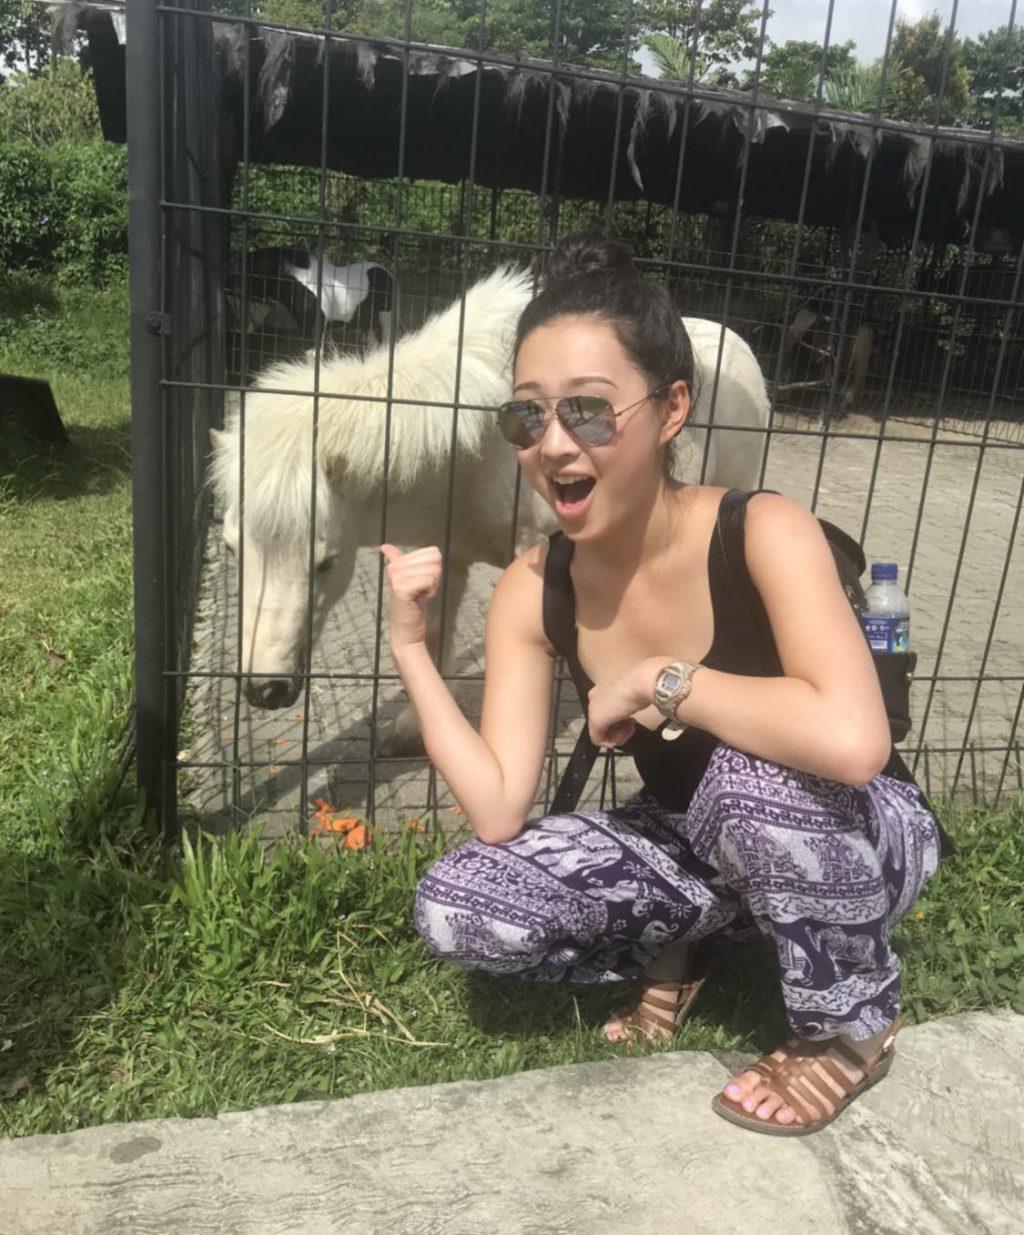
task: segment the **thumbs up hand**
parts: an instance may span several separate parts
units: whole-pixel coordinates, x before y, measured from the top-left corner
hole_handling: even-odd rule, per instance
[[[388,564],[386,569],[391,601],[391,646],[396,649],[426,642],[426,602],[437,593],[441,583],[443,560],[440,550],[433,546],[404,553],[394,545],[384,544],[379,547]]]

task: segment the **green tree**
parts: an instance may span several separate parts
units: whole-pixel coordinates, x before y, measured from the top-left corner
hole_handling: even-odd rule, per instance
[[[45,147],[62,139],[81,140],[100,136],[98,109],[91,74],[83,73],[77,61],[68,57],[60,57],[43,73],[35,77],[25,73],[14,74],[0,85],[0,136],[9,141],[23,140]]]
[[[53,55],[52,17],[47,9],[31,0],[0,0],[0,67],[35,74],[42,72],[50,62]]]
[[[763,56],[759,87],[778,97],[795,100],[810,100],[816,97],[819,76],[821,72],[823,48],[814,41],[789,40],[780,45],[772,45]],[[852,40],[845,43],[829,45],[825,67],[826,83],[856,67],[855,45]],[[744,84],[747,89],[752,85],[752,73]]]
[[[856,63],[838,68],[826,78],[823,88],[823,101],[830,107],[848,112],[873,113],[877,110],[882,116],[892,116],[901,87],[901,79],[904,71],[899,63],[890,56],[883,81],[883,60],[879,59],[868,65]]]
[[[691,57],[696,46],[695,79],[718,86],[735,86],[739,84],[735,66],[738,61],[756,58],[760,36],[761,10],[748,0],[707,0],[702,4],[689,0],[638,0],[634,10],[634,26],[638,37],[649,49],[662,77],[685,80],[689,76]]]
[[[561,62],[619,70],[622,66],[627,0],[564,0],[561,10],[558,54]],[[487,0],[482,44],[487,50],[545,59],[552,59],[555,29],[555,7],[540,0]],[[480,0],[448,0],[458,22],[463,46],[476,47],[480,41]],[[635,37],[630,41],[634,50],[638,43]]]
[[[554,6],[544,0],[487,0],[481,31],[481,0],[417,0],[410,11],[410,34],[413,41],[470,49],[481,46],[483,50],[547,59],[553,56]],[[563,62],[616,69],[621,67],[628,0],[562,0],[558,56]],[[335,0],[331,8],[331,27],[339,31],[401,39],[406,33],[406,0]],[[301,28],[324,27],[329,0],[250,0],[252,16]],[[220,8],[242,14],[246,0],[220,0]]]
[[[964,62],[970,76],[970,92],[972,104],[971,122],[979,127],[990,128],[998,97],[998,129],[1013,133],[1024,133],[1024,28],[1010,29],[1006,26],[980,34],[977,39],[965,41],[963,51]]]
[[[893,96],[887,114],[897,119],[929,123],[950,124],[967,120],[971,113],[969,73],[964,61],[964,43],[943,28],[941,16],[935,13],[914,23],[897,22],[889,57],[900,66],[901,72],[894,76]],[[943,66],[948,44],[949,51],[943,82]]]

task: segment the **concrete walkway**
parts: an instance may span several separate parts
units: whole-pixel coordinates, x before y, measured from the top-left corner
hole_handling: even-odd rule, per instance
[[[1024,1126],[1018,1102],[1024,1068],[1024,1016],[969,1013],[907,1030],[899,1038],[899,1057],[888,1078],[853,1105],[834,1125],[811,1137],[786,1140],[747,1133],[716,1117],[708,1099],[745,1058],[726,1054],[681,1052],[535,1071],[489,1082],[465,1082],[376,1093],[330,1102],[296,1104],[196,1120],[171,1119],[0,1143],[0,1227],[6,1235],[266,1235],[293,1232],[311,1235],[547,1235],[554,1232],[620,1235],[780,1232],[934,1235],[1024,1231]]]

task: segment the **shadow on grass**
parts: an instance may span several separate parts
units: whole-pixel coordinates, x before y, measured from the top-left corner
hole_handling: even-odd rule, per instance
[[[627,982],[585,986],[536,982],[472,972],[467,975],[468,1010],[473,1023],[481,1032],[521,1040],[564,1034],[567,1025],[577,1021],[585,1032],[599,1028],[627,997],[632,987]],[[722,947],[720,970],[708,980],[692,1012],[703,1023],[705,1041],[692,1041],[690,1046],[711,1046],[713,1037],[746,1038],[765,1050],[772,1050],[790,1032],[787,1025],[774,949],[768,942],[757,942]]]
[[[60,299],[50,280],[42,275],[19,272],[7,272],[0,275],[0,302],[3,306],[3,317],[13,323],[18,324],[25,318],[40,312],[55,313],[60,310]]]
[[[0,474],[3,478],[3,497],[21,503],[42,500],[65,500],[87,496],[100,496],[114,489],[131,470],[129,425],[126,420],[123,426],[72,426],[69,430],[71,441],[66,445],[53,445],[32,437],[16,424],[0,425]]]
[[[0,1035],[9,1045],[0,1057],[0,1131],[8,1122],[3,1108],[20,1097],[38,1097],[47,1087],[48,1078],[73,1055],[75,1041],[92,1016],[108,1005],[130,976],[135,948],[137,912],[151,898],[154,882],[125,865],[113,865],[108,856],[94,862],[82,854],[61,854],[55,857],[6,852],[0,859],[0,921],[5,945],[0,951]],[[85,1107],[72,1113],[72,1124],[83,1127],[93,1121],[91,1111]]]

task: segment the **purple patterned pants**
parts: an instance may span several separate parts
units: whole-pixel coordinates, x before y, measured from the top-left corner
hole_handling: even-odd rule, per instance
[[[670,813],[643,791],[618,810],[550,816],[530,821],[512,841],[489,845],[473,839],[439,859],[417,886],[415,926],[432,952],[460,966],[545,981],[592,983],[620,981],[638,976],[667,942],[719,934],[733,940],[763,935],[775,942],[785,1005],[794,1032],[808,1039],[844,1033],[863,1039],[888,1026],[899,1012],[900,963],[890,944],[890,928],[904,916],[938,865],[939,840],[935,822],[914,786],[880,774],[865,786],[848,786],[747,755],[720,743],[686,813]]]

